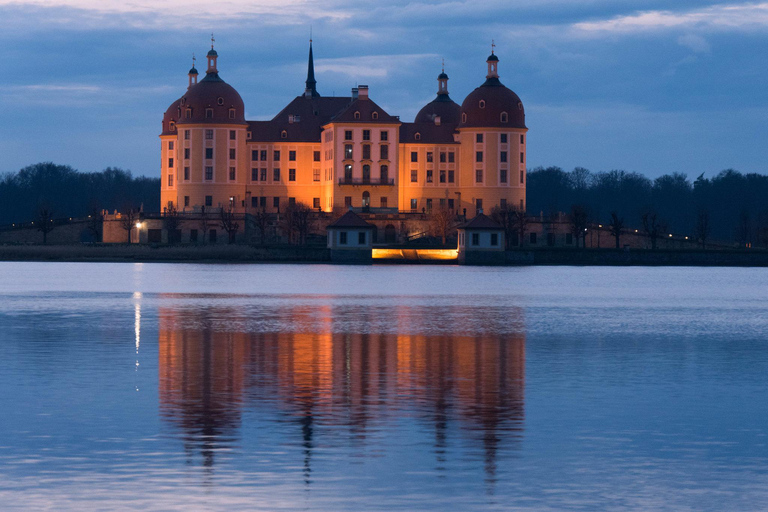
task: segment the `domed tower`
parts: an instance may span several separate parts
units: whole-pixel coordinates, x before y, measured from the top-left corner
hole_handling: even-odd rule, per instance
[[[523,105],[518,95],[501,83],[498,72],[499,59],[493,50],[487,61],[486,81],[467,96],[461,105],[458,129],[461,146],[461,182],[469,188],[466,192],[470,197],[463,198],[464,202],[471,202],[476,213],[484,210],[487,214],[495,206],[525,209],[526,154],[527,130]]]
[[[243,211],[245,198],[246,170],[248,163],[246,151],[247,126],[244,113],[244,103],[237,91],[219,76],[218,65],[218,54],[214,48],[212,37],[211,49],[207,54],[207,68],[205,76],[198,83],[195,65],[190,69],[188,90],[169,110],[175,109],[175,133],[166,132],[164,120],[163,145],[163,170],[161,194],[161,205],[164,210],[173,207],[180,211],[200,211],[204,206],[209,212],[222,208],[238,212]],[[169,135],[176,135],[171,139],[165,139]],[[171,149],[175,154],[170,156]]]
[[[438,124],[457,125],[460,118],[460,106],[450,98],[447,85],[449,78],[443,66],[442,71],[438,77],[439,86],[436,98],[421,109],[416,116],[414,123],[419,123],[428,122]]]

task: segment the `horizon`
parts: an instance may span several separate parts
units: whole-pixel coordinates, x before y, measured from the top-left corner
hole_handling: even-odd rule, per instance
[[[610,0],[573,3],[555,0],[527,4],[511,2],[413,4],[399,1],[388,7],[371,9],[341,0],[323,6],[230,1],[224,13],[200,1],[135,2],[128,6],[76,0],[0,0],[2,36],[7,49],[6,63],[12,71],[2,102],[6,117],[0,137],[4,160],[0,173],[14,172],[28,165],[49,161],[89,173],[116,166],[139,176],[159,177],[158,138],[163,111],[184,92],[193,51],[201,58],[210,46],[210,32],[215,33],[221,75],[244,98],[248,120],[270,119],[303,90],[311,29],[313,33],[316,77],[321,95],[347,96],[358,83],[368,83],[374,101],[407,123],[435,94],[443,57],[452,99],[458,103],[485,79],[485,60],[495,39],[501,81],[522,97],[529,129],[529,168],[557,166],[567,171],[582,166],[596,173],[618,169],[654,177],[681,171],[692,180],[702,173],[709,178],[726,169],[767,175],[768,100],[764,94],[768,73],[759,57],[768,49],[768,3],[680,1],[671,9],[662,2],[621,2]],[[179,19],[174,12],[183,5],[188,16]]]

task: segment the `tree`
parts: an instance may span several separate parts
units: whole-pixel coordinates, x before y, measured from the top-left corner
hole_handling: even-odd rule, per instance
[[[203,205],[198,221],[198,228],[202,236],[200,239],[204,245],[207,241],[208,232],[212,224],[211,223],[207,213]]]
[[[658,237],[667,230],[666,224],[659,220],[658,213],[653,209],[648,209],[642,214],[641,218],[644,231],[651,241],[652,250],[656,250]]]
[[[710,221],[710,215],[708,210],[703,209],[698,212],[695,230],[695,238],[701,242],[702,249],[706,249],[706,242],[709,236],[711,230]]]
[[[286,221],[289,225],[289,241],[292,241],[292,234],[296,233],[298,239],[297,242],[301,245],[305,245],[307,236],[312,226],[312,209],[305,203],[300,202],[290,205],[286,208],[285,217]]]
[[[443,205],[435,210],[434,208],[430,216],[430,223],[432,230],[434,236],[441,238],[441,244],[445,246],[448,235],[452,232],[452,228],[454,223],[454,217],[453,212]]]
[[[609,230],[610,234],[615,238],[615,245],[617,249],[620,248],[620,242],[621,232],[624,226],[624,219],[619,217],[616,211],[612,211],[610,215]]]
[[[127,233],[127,243],[131,244],[131,234],[134,227],[138,218],[138,212],[133,208],[127,208],[121,215],[120,221],[122,227]]]
[[[255,212],[252,216],[255,227],[259,230],[260,239],[260,244],[265,244],[267,237],[267,232],[269,225],[271,217],[263,207]]]
[[[571,206],[571,212],[569,218],[571,230],[575,238],[577,249],[579,246],[579,238],[582,237],[582,247],[585,247],[585,235],[587,227],[589,215],[586,206],[579,204]]]
[[[515,230],[518,234],[520,238],[520,245],[523,246],[525,241],[525,234],[526,234],[529,221],[527,214],[524,210],[514,208],[511,214],[512,224]]]
[[[236,235],[239,228],[239,224],[236,220],[236,216],[231,208],[226,210],[222,207],[220,210],[220,224],[222,228],[227,232],[228,236],[228,243],[231,244],[235,243]]]
[[[52,210],[46,206],[42,206],[38,209],[37,222],[37,230],[43,233],[43,244],[47,244],[47,237],[48,233],[52,231],[55,227]]]
[[[750,246],[751,238],[751,219],[748,211],[745,209],[740,212],[736,229],[736,239],[740,247],[744,248]]]
[[[91,212],[88,218],[87,227],[93,236],[97,243],[103,241],[103,225],[104,217],[102,211],[94,207]]]
[[[164,214],[164,223],[168,238],[168,243],[171,244],[179,243],[181,241],[180,230],[183,223],[183,220],[175,206],[173,204],[169,205]]]
[[[512,237],[517,236],[517,232],[515,230],[515,223],[513,217],[513,213],[514,211],[506,206],[502,207],[494,207],[491,211],[491,218],[496,222],[503,227],[505,236],[505,249],[508,250],[512,247]]]

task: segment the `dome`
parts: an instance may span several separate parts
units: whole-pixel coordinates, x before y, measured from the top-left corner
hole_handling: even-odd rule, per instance
[[[518,95],[501,83],[496,77],[486,79],[485,83],[469,94],[462,104],[460,111],[461,121],[458,128],[485,127],[492,128],[499,127],[520,128],[525,129],[525,115],[523,105]]]
[[[188,73],[190,75],[198,75],[198,70],[193,66]]]
[[[217,52],[212,48],[207,54],[208,57],[214,57],[218,56]]]
[[[492,53],[487,59],[487,61],[493,62],[497,62],[499,61],[498,57],[494,54]]]
[[[460,106],[456,103],[446,94],[439,94],[436,99],[424,106],[418,113],[415,118],[414,122],[418,123],[425,122],[433,123],[435,116],[440,116],[441,120],[441,124],[458,124],[460,120]]]
[[[181,102],[181,98],[171,104],[164,114],[162,124],[162,135],[172,135],[177,133],[175,125],[179,118],[179,109]],[[173,129],[171,129],[171,123],[174,123]]]
[[[231,86],[225,82],[214,72],[209,72],[202,80],[190,88],[180,101],[181,115],[178,121],[179,124],[195,124],[199,123],[222,124],[245,124],[244,111],[244,103],[238,92]],[[207,114],[208,109],[213,111]]]

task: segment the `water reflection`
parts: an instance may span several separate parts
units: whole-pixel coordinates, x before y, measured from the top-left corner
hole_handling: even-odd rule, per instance
[[[235,307],[196,302],[181,307],[176,296],[171,306],[159,308],[159,395],[161,415],[180,433],[190,464],[200,454],[203,466],[212,472],[217,453],[232,449],[241,434],[243,411],[253,410],[262,418],[270,418],[301,450],[302,479],[311,484],[314,452],[318,445],[335,447],[355,456],[368,456],[365,449],[388,435],[411,437],[413,446],[429,446],[437,472],[445,471],[452,449],[462,445],[470,458],[481,463],[489,483],[494,484],[500,455],[515,453],[522,435],[524,416],[525,340],[522,311],[506,307],[503,315],[489,315],[485,307],[464,305],[440,308],[429,315],[416,314],[408,304],[355,304],[351,301],[330,305],[321,300],[239,305]],[[280,333],[263,329],[271,324],[253,318],[282,318]],[[495,318],[468,330],[466,318],[482,319]],[[368,328],[387,322],[393,327],[381,334]],[[348,332],[350,325],[364,326],[357,332]]]

